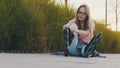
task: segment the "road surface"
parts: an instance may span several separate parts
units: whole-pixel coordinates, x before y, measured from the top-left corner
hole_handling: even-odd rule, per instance
[[[108,57],[106,58],[89,58],[73,57],[67,57],[55,55],[47,54],[20,54],[4,53],[0,53],[0,68],[120,68],[120,54],[101,54]]]

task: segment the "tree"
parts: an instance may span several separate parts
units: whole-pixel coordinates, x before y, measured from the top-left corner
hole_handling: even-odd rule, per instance
[[[69,0],[65,0],[65,7],[67,7],[67,1]]]
[[[118,27],[118,12],[117,14],[118,10],[118,7],[117,0],[116,1],[116,7],[115,11],[116,17],[116,31],[118,31],[117,25]]]
[[[105,10],[105,29],[107,25],[107,0],[106,0],[105,7],[106,5]]]

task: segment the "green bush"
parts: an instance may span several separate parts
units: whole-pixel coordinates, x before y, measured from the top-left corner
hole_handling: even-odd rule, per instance
[[[67,9],[69,8],[59,6],[55,6],[55,4],[49,0],[19,0],[0,0],[0,36],[0,50],[3,50],[7,52],[15,51],[24,52],[45,52],[54,51],[59,49],[62,50],[63,46],[63,39],[62,28],[63,24],[65,24],[74,14],[73,10]]]
[[[5,51],[8,52],[12,51],[27,52],[31,52],[35,51],[40,52],[42,51],[40,47],[41,46],[40,43],[40,37],[39,33],[40,35],[39,29],[40,29],[38,21],[33,18],[32,18],[31,14],[29,14],[26,8],[25,8],[23,3],[22,0],[0,0],[0,20],[1,18],[0,23],[0,49]]]
[[[95,23],[96,27],[96,29],[94,34],[98,34],[96,33],[100,31],[103,32],[100,42],[98,49],[99,52],[108,53],[119,53],[120,51],[120,38],[119,40],[120,36],[120,32],[112,31],[110,29],[106,29],[104,24],[100,24],[105,22],[101,22],[95,21],[96,25]]]

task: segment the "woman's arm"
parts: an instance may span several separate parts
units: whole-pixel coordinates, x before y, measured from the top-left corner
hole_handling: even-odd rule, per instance
[[[75,32],[81,35],[88,37],[90,33],[90,31],[88,30],[76,30]]]
[[[71,29],[72,32],[75,32],[81,35],[88,37],[90,33],[90,32],[89,28],[88,30],[81,30]]]
[[[78,35],[82,35],[88,37],[90,34],[90,29],[84,30],[82,30],[78,29],[77,25],[74,23],[72,24],[71,24],[70,28],[71,32],[74,32],[80,34]]]
[[[77,27],[76,23],[72,23],[70,26],[71,33],[72,32],[74,32],[87,37],[90,35],[90,29],[86,30],[78,30],[78,25]]]
[[[66,27],[70,27],[72,23],[75,23],[75,18],[74,18],[67,23],[68,24],[63,25],[63,29]]]
[[[94,30],[95,32],[95,26],[94,21],[91,21],[90,23],[90,27],[91,31],[90,38],[92,39],[94,35],[93,34]]]

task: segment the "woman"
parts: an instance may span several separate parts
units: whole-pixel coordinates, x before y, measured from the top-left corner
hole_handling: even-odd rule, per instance
[[[88,6],[89,5],[84,4],[80,6],[77,11],[75,18],[71,20],[65,25],[62,27],[66,28],[64,27],[69,27],[71,32],[74,34],[74,37],[71,44],[70,43],[70,47],[68,47],[68,51],[73,55],[78,56],[80,55],[79,50],[78,50],[75,48],[79,45],[77,44],[82,42],[88,44],[89,44],[89,43],[93,37],[93,33],[94,29],[95,26],[93,21],[91,20],[90,15],[90,10]],[[84,46],[86,46],[85,44]]]

